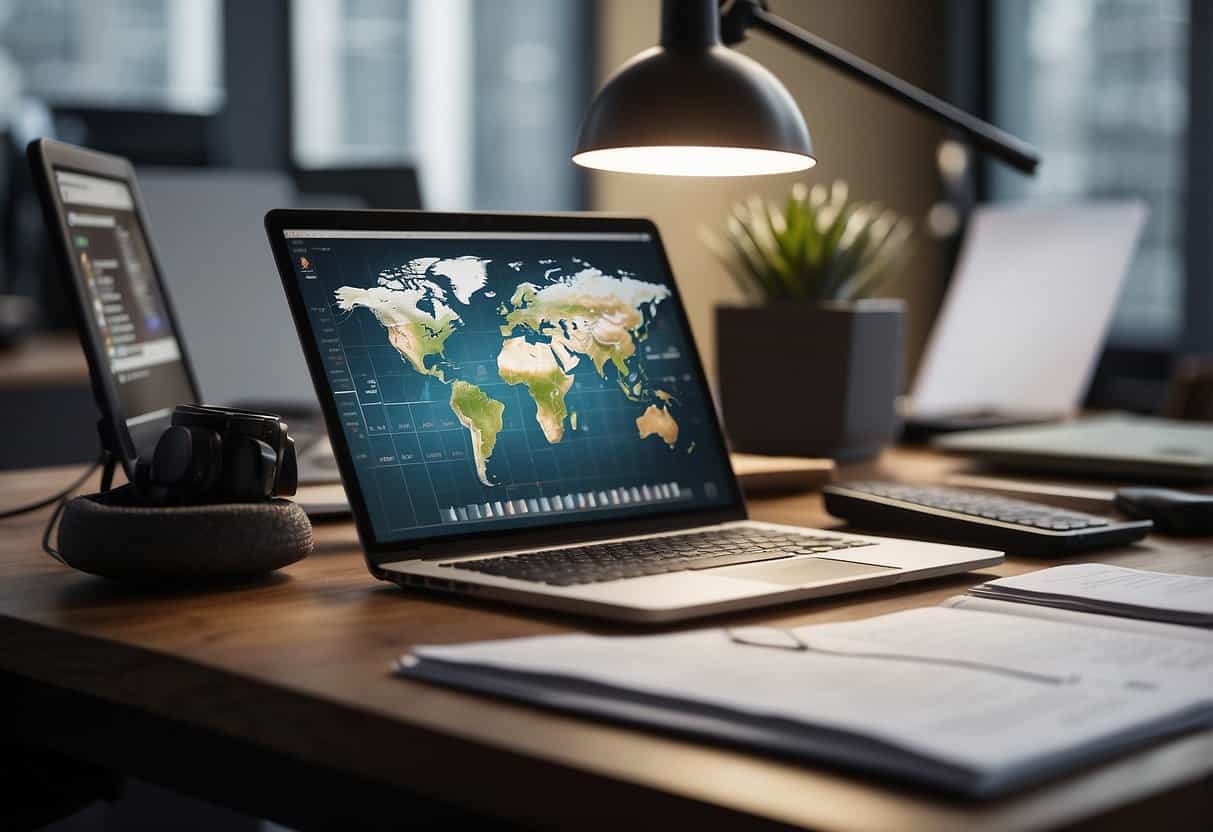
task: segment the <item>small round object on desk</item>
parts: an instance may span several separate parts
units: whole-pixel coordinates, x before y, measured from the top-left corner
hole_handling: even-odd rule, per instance
[[[82,496],[68,502],[59,527],[58,550],[63,562],[82,571],[109,578],[145,582],[166,581],[183,582],[246,578],[276,570],[302,559],[313,550],[312,523],[299,505],[288,500],[172,506],[140,506],[139,497],[130,485],[109,492]]]

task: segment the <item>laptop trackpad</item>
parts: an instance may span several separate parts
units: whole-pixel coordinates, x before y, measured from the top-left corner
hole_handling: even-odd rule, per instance
[[[729,567],[709,571],[709,574],[759,581],[791,586],[811,585],[839,580],[873,576],[901,571],[896,568],[814,557],[790,559]]]

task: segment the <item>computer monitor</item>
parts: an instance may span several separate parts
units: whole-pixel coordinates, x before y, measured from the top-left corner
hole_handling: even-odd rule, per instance
[[[162,283],[160,269],[147,236],[143,212],[131,165],[124,159],[47,140],[39,140],[30,144],[28,152],[61,271],[67,280],[97,402],[109,431],[103,439],[131,477],[136,458],[150,454],[177,404],[199,402],[197,386],[180,337],[177,322]]]
[[[744,514],[695,346],[655,228],[648,221],[612,218],[426,214],[409,212],[272,212],[266,223],[368,555],[412,542],[599,523],[605,526],[642,518]],[[772,418],[779,418],[778,391],[772,391]]]

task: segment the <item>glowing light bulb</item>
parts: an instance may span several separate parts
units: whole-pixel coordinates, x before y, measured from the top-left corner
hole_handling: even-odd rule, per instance
[[[743,176],[788,173],[808,169],[817,163],[813,157],[801,153],[755,148],[707,146],[639,146],[589,150],[575,154],[572,159],[576,164],[590,168],[615,172],[678,176]]]

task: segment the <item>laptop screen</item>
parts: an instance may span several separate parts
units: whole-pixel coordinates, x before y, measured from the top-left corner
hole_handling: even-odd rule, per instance
[[[130,189],[125,181],[55,168],[54,177],[62,208],[61,220],[70,239],[72,271],[86,305],[85,325],[89,328],[117,392],[122,419],[140,455],[149,452],[176,404],[194,401],[196,397],[173,324]]]
[[[461,232],[285,230],[288,250],[377,542],[383,543],[499,529],[643,516],[731,506],[738,498],[689,332],[657,241],[649,233]]]

